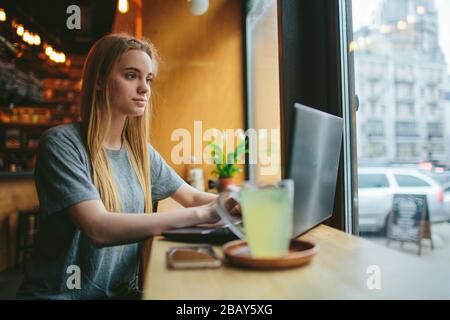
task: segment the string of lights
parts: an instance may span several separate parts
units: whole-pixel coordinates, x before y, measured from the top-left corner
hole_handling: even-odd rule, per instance
[[[67,59],[65,53],[58,51],[47,41],[43,41],[40,35],[36,32],[31,31],[31,28],[26,28],[23,23],[19,22],[15,17],[9,17],[9,15],[4,8],[0,8],[0,24],[11,23],[11,27],[15,30],[16,35],[25,43],[30,46],[42,47],[43,51],[50,61],[61,64],[65,63]]]

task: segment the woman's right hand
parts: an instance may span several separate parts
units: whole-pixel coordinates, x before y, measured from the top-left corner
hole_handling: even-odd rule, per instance
[[[199,216],[201,220],[200,224],[205,225],[207,224],[209,227],[218,226],[224,226],[225,222],[221,219],[218,213],[217,200],[215,200],[203,206],[199,206]],[[228,198],[225,202],[225,206],[231,215],[241,216],[241,208],[238,202],[231,198]]]
[[[199,211],[198,215],[200,219],[200,224],[214,224],[220,221],[220,217],[218,213],[216,200],[213,201],[205,205],[198,207]]]

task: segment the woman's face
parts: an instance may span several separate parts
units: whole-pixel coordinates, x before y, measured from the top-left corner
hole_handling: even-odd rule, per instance
[[[111,97],[110,101],[113,114],[125,116],[142,116],[151,96],[151,82],[153,78],[153,65],[151,59],[148,54],[143,51],[134,49],[128,51],[122,55],[113,68],[111,76]]]

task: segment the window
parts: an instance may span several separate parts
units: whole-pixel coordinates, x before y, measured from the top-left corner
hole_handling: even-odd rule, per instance
[[[413,86],[410,84],[403,83],[399,83],[397,86],[397,96],[398,100],[402,100],[403,101],[407,100],[408,101],[412,99],[413,95]]]
[[[366,131],[368,136],[371,137],[383,137],[384,135],[384,125],[382,121],[378,120],[368,120],[367,122],[367,126]]]
[[[443,137],[443,134],[442,123],[437,122],[439,123],[428,123],[428,136],[431,137]]]
[[[400,120],[407,120],[414,119],[414,104],[412,103],[398,103],[397,106],[397,119]],[[413,127],[415,124],[416,123],[412,123]]]
[[[425,181],[419,178],[410,175],[406,175],[396,174],[394,176],[396,180],[398,185],[401,187],[429,187],[430,185]]]
[[[400,137],[413,137],[417,136],[416,123],[414,122],[397,122],[396,125],[396,135]]]
[[[431,176],[435,181],[442,185],[444,189],[443,191],[445,192],[449,192],[450,190],[450,173],[446,172],[448,173],[436,173]]]
[[[315,1],[278,0],[279,54],[280,97],[282,132],[281,136],[283,163],[287,164],[289,160],[292,137],[292,130],[294,103],[298,102],[343,118],[344,120],[342,161],[339,170],[333,214],[326,224],[351,233],[356,233],[352,213],[357,204],[355,193],[357,175],[356,140],[353,133],[357,131],[354,107],[356,103],[353,86],[348,69],[353,67],[346,55],[347,49],[347,33],[342,31],[346,30],[350,24],[345,24],[346,13],[350,8],[350,2],[341,0],[335,1],[321,0]],[[370,103],[362,101],[361,108],[370,109]],[[254,0],[248,2],[264,3],[264,0]],[[265,46],[267,41],[263,38],[260,45]],[[288,164],[284,168],[289,169]]]
[[[370,188],[387,188],[389,187],[389,183],[387,178],[385,174],[362,174],[358,175],[359,188],[363,189]]]
[[[416,144],[414,143],[398,143],[397,146],[397,156],[399,160],[404,158],[413,159],[417,157],[417,153]]]
[[[428,146],[428,148],[432,154],[437,155],[435,156],[444,154],[445,150],[445,145],[442,143],[430,143]]]
[[[446,118],[444,98],[438,93],[446,89],[446,81],[440,81],[448,77],[449,69],[446,63],[450,57],[450,40],[441,35],[448,34],[444,22],[450,20],[450,12],[445,1],[418,0],[399,0],[395,1],[383,0],[352,0],[353,38],[357,44],[354,48],[355,72],[355,87],[359,88],[358,83],[376,83],[385,90],[375,91],[381,105],[385,105],[386,110],[396,110],[392,112],[383,112],[385,127],[394,129],[385,131],[386,149],[394,152],[389,152],[385,161],[391,164],[402,163],[404,157],[409,157],[414,164],[426,160],[423,152],[417,152],[428,148],[427,135],[427,123]],[[398,138],[416,138],[417,146],[402,145],[397,149],[396,144],[401,143]],[[431,129],[431,136],[444,136],[449,142],[450,136],[437,127]],[[357,117],[357,127],[362,126],[365,122],[370,121],[370,117]],[[367,105],[369,99],[357,92],[362,106]],[[418,14],[416,8],[419,3],[428,9]],[[363,159],[368,159],[363,150],[359,150],[358,155]],[[381,72],[373,72],[378,65],[382,65]],[[423,112],[415,111],[423,105],[427,106]],[[399,27],[398,21],[406,22]],[[446,162],[450,167],[450,161],[446,158]],[[449,127],[444,124],[440,128]],[[447,149],[444,154],[450,154]],[[422,57],[418,61],[417,56]]]
[[[384,143],[380,143],[372,142],[371,143],[367,143],[364,147],[365,154],[369,157],[373,158],[382,157],[386,155],[386,151]]]
[[[280,180],[281,176],[280,117],[280,94],[278,54],[277,1],[273,0],[256,1],[252,0],[247,2],[246,33],[246,49],[248,58],[247,65],[247,103],[248,107],[247,114],[248,127],[255,129],[261,134],[258,138],[258,159],[265,159],[249,167],[249,178],[269,183]]]
[[[383,212],[389,212],[389,205],[385,205],[391,195],[387,195],[388,190],[383,190],[381,179],[387,183],[388,172],[402,173],[397,169],[404,168],[423,169],[424,174],[428,176],[450,174],[450,101],[450,94],[447,98],[444,93],[450,92],[450,39],[449,35],[450,7],[450,0],[351,0],[351,9],[352,31],[349,37],[350,51],[350,60],[354,60],[353,87],[358,96],[361,108],[356,112],[357,155],[359,174],[357,184],[360,191],[358,195],[358,227],[360,235],[384,245],[386,240]],[[430,204],[430,216],[445,215],[443,221],[450,219],[450,206],[442,212],[443,197],[436,188],[429,188],[433,184],[424,177],[408,174],[395,174],[395,179],[400,187],[421,188],[418,193],[426,192],[434,203]],[[450,224],[446,222],[442,224],[432,224],[432,234],[450,234]],[[375,116],[371,112],[371,101],[377,101],[377,106],[384,106],[383,111]],[[370,90],[371,95],[359,91],[362,85],[367,86],[377,82],[377,90]],[[377,166],[376,174],[368,175],[360,169]],[[439,257],[439,252],[430,250],[423,257]],[[383,135],[379,134],[377,120],[383,120]],[[372,71],[375,66],[383,66],[378,73]],[[364,114],[360,113],[362,109],[369,110]],[[445,248],[450,249],[450,241]],[[398,250],[407,251],[397,246]]]

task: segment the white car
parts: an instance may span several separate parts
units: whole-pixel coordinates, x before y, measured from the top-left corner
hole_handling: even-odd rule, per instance
[[[444,208],[444,195],[442,187],[435,181],[431,178],[417,170],[413,169],[384,167],[380,168],[359,168],[358,173],[359,216],[359,225],[360,231],[384,231],[387,223],[388,216],[392,209],[394,194],[407,194],[426,195],[431,222],[441,222],[449,220],[449,213]]]
[[[445,210],[449,215],[450,213],[450,183],[447,183],[443,185],[444,197],[444,206]]]

